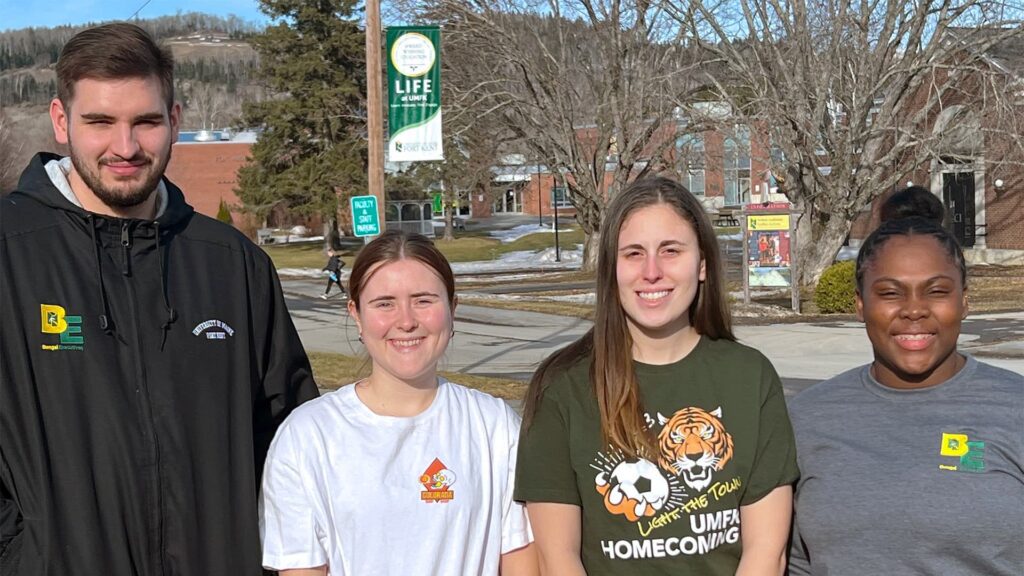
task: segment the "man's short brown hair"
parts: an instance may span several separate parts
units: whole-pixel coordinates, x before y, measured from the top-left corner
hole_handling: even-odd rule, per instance
[[[173,57],[169,49],[160,47],[146,31],[136,25],[124,22],[117,22],[89,28],[78,33],[65,44],[57,63],[57,96],[65,107],[70,107],[74,96],[75,85],[80,79],[114,80],[118,79],[155,77],[160,81],[162,93],[169,109],[173,106],[174,99],[173,78]]]

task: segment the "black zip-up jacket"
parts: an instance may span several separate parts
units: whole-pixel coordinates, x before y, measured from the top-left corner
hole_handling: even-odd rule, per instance
[[[0,531],[0,575],[96,576],[261,575],[257,501],[259,479],[269,443],[278,425],[296,405],[317,395],[308,361],[286,308],[276,273],[268,257],[235,229],[192,211],[177,188],[167,181],[168,205],[157,221],[112,218],[87,212],[71,203],[51,184],[43,165],[57,156],[41,154],[34,157],[14,192],[0,199]]]

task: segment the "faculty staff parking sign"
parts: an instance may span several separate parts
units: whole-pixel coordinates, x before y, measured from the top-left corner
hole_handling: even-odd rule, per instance
[[[440,30],[436,27],[389,27],[387,31],[387,56],[389,107],[389,129],[388,160],[393,162],[404,161],[430,161],[443,159],[442,141],[440,57]]]
[[[371,195],[364,196],[354,196],[350,198],[350,206],[352,215],[353,229],[353,234],[357,237],[373,236],[381,234],[380,227],[377,198]]]

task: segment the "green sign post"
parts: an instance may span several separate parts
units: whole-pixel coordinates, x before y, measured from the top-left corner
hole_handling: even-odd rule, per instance
[[[381,234],[377,200],[375,196],[368,195],[364,196],[354,196],[350,198],[350,204],[353,226],[353,234],[357,237],[363,237],[379,235]]]
[[[442,150],[440,32],[437,26],[420,26],[416,27],[389,27],[387,31],[387,64],[389,112],[389,127],[388,160],[393,162],[404,161],[431,161],[444,159]]]

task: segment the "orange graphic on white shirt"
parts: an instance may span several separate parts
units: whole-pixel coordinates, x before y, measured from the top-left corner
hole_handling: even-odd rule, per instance
[[[421,492],[421,501],[431,503],[435,502],[446,503],[454,499],[454,492],[450,487],[455,483],[456,479],[455,473],[448,469],[446,465],[436,457],[430,465],[419,478],[420,483],[424,485],[425,490]]]

